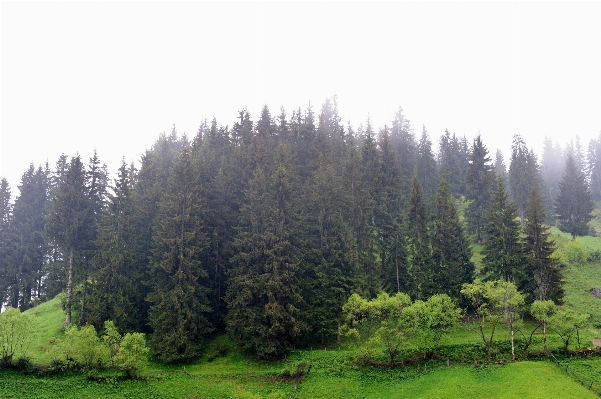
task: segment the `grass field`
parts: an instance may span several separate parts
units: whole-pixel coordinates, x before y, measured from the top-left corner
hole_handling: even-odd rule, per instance
[[[7,398],[272,398],[499,398],[593,398],[598,396],[573,380],[557,366],[547,361],[511,363],[484,367],[463,366],[439,367],[435,369],[417,371],[416,367],[401,367],[391,370],[352,367],[345,363],[345,354],[333,351],[325,354],[307,352],[294,354],[293,359],[273,364],[261,365],[243,358],[229,357],[210,363],[201,363],[186,366],[185,372],[182,366],[149,371],[145,382],[129,380],[112,383],[99,383],[86,380],[85,375],[78,374],[39,378],[0,371],[0,397]],[[300,359],[311,362],[313,366],[307,377],[302,383],[274,381],[273,377],[286,365],[290,366]]]

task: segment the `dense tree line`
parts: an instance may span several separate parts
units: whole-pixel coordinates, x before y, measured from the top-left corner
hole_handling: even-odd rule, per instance
[[[401,109],[395,114],[391,125],[376,131],[369,120],[355,130],[342,124],[335,99],[326,101],[317,116],[311,107],[273,116],[266,106],[255,123],[244,109],[233,126],[219,126],[216,120],[203,122],[193,139],[178,135],[174,127],[169,135],[164,134],[142,155],[140,169],[124,162],[112,180],[96,154],[86,163],[78,156],[61,156],[53,169],[31,166],[23,175],[14,204],[6,179],[0,187],[0,300],[23,310],[64,290],[65,323],[92,324],[99,330],[106,320],[113,320],[120,330],[149,332],[151,351],[167,362],[198,356],[211,333],[227,330],[239,343],[260,358],[278,357],[294,346],[338,339],[343,318],[342,307],[353,292],[372,299],[382,292],[408,294],[412,300],[424,300],[440,293],[460,301],[462,284],[474,281],[471,244],[477,242],[484,244],[484,279],[512,281],[533,300],[562,299],[561,276],[544,223],[551,200],[560,227],[575,235],[585,234],[592,204],[587,184],[598,185],[597,141],[591,143],[586,172],[569,155],[561,182],[548,179],[556,175],[545,150],[542,166],[520,136],[514,137],[509,169],[499,151],[494,163],[479,136],[472,143],[445,130],[435,150],[424,126],[418,139]],[[465,223],[458,206],[466,201]]]

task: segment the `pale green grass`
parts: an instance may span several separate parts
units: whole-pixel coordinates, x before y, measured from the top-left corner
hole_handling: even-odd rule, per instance
[[[62,326],[65,319],[65,314],[62,308],[60,295],[49,301],[43,303],[25,312],[32,317],[32,334],[26,355],[31,358],[33,363],[49,363],[52,358],[52,350],[58,339],[63,336]]]
[[[549,362],[520,362],[499,366],[492,366],[481,368],[463,366],[437,369],[417,375],[412,375],[401,370],[394,370],[392,374],[386,375],[365,374],[361,379],[350,375],[312,375],[300,386],[298,398],[427,398],[431,399],[442,398],[537,398],[541,399],[572,398],[593,398],[597,397],[594,393],[577,384],[558,367]]]

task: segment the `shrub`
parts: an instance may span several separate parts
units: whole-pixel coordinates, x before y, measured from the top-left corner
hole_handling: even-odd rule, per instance
[[[587,258],[587,253],[586,249],[582,243],[578,241],[574,240],[569,242],[564,246],[563,251],[565,258],[569,263],[573,264],[580,265],[586,262]]]
[[[591,250],[588,254],[588,261],[591,262],[597,262],[601,260],[601,250],[597,250],[599,249],[595,250]]]
[[[20,357],[14,365],[14,368],[19,371],[26,374],[31,373],[35,370],[30,358],[28,357]]]
[[[96,369],[101,368],[106,364],[109,357],[109,351],[106,345],[103,345],[100,339],[97,335],[95,328],[90,324],[80,328],[71,324],[65,331],[64,354],[67,359],[74,359],[75,362],[82,365],[86,369]]]
[[[120,341],[118,352],[115,357],[115,363],[118,368],[126,372],[127,376],[131,378],[138,378],[139,376],[138,372],[145,361],[150,350],[146,346],[146,341],[143,333],[126,333]]]
[[[12,360],[15,355],[22,357],[28,345],[31,329],[29,316],[21,313],[19,309],[9,307],[4,312],[0,314],[0,362],[3,364],[11,364]]]
[[[122,338],[112,320],[108,320],[104,322],[104,333],[102,336],[102,340],[107,347],[109,351],[109,356],[113,361],[119,350],[119,346]]]

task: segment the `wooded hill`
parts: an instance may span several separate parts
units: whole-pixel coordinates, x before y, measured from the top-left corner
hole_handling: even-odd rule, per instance
[[[329,342],[337,337],[342,320],[342,308],[353,292],[374,299],[380,292],[408,294],[411,300],[425,300],[436,294],[447,294],[460,304],[462,285],[478,279],[513,281],[529,302],[551,300],[561,304],[563,294],[561,270],[544,222],[557,225],[574,236],[588,234],[593,199],[601,198],[601,139],[591,141],[586,158],[578,140],[562,148],[546,139],[541,163],[519,135],[514,137],[508,169],[499,150],[493,163],[486,146],[478,136],[472,143],[445,130],[438,140],[436,150],[424,126],[418,135],[400,108],[391,125],[375,131],[369,120],[357,129],[342,125],[335,100],[326,100],[317,116],[311,107],[273,117],[266,106],[255,123],[244,109],[232,127],[204,122],[192,139],[173,132],[162,136],[142,155],[140,169],[123,163],[112,180],[96,153],[86,164],[79,156],[61,156],[54,166],[30,167],[23,175],[14,204],[7,180],[0,184],[0,298],[2,303],[24,310],[65,290],[66,323],[91,324],[99,331],[105,320],[112,320],[121,332],[140,331],[148,333],[151,351],[165,362],[197,357],[205,341],[215,332],[228,331],[245,347],[260,358],[278,357],[295,347]],[[483,267],[477,274],[472,259],[472,243],[483,243]]]

